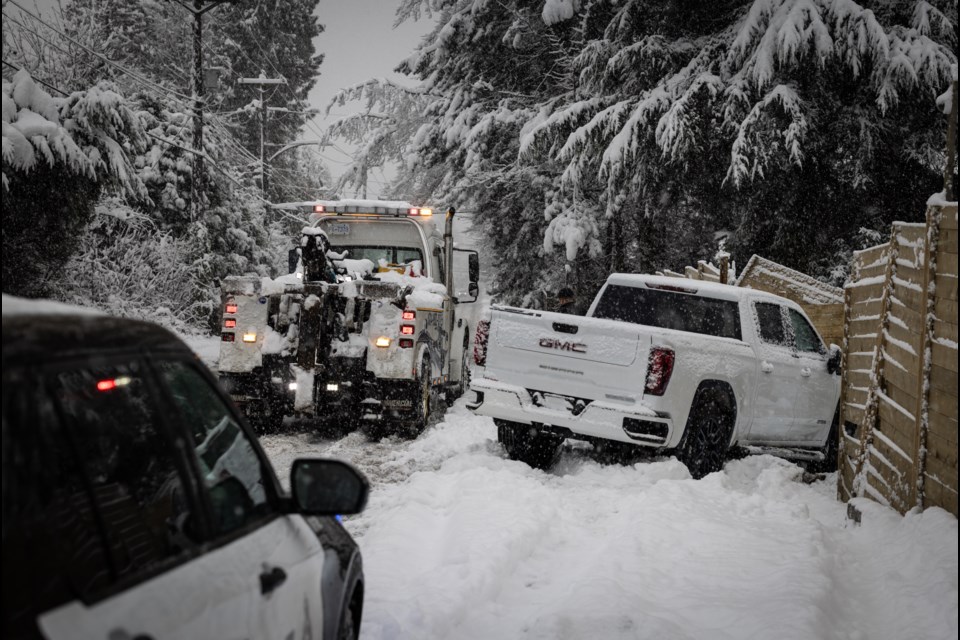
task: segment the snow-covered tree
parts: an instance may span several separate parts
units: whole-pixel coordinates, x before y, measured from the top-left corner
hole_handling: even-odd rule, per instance
[[[79,235],[92,216],[95,203],[103,190],[115,191],[134,199],[144,199],[148,193],[129,161],[130,155],[144,149],[146,139],[140,120],[114,86],[106,82],[63,98],[52,97],[23,70],[2,85],[3,229],[3,291],[24,295],[42,294],[49,279],[55,277],[78,245]]]
[[[876,229],[893,219],[921,216],[926,195],[938,189],[944,126],[933,100],[947,86],[955,59],[957,3],[946,0],[722,0],[711,4],[679,0],[548,0],[544,3],[443,0],[427,3],[409,0],[400,4],[399,20],[414,18],[425,10],[438,19],[436,28],[399,68],[421,81],[414,91],[431,98],[416,110],[418,126],[390,144],[407,158],[397,186],[399,192],[419,180],[427,196],[471,209],[496,255],[500,290],[513,302],[568,279],[588,292],[611,268],[639,271],[679,267],[714,253],[717,233],[727,235],[727,246],[741,262],[756,252],[828,278],[837,252],[854,245],[861,228]],[[409,104],[383,102],[376,111],[383,124],[363,131],[369,141],[391,131]]]

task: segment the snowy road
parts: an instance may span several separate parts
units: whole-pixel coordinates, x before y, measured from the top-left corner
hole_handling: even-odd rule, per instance
[[[367,586],[362,638],[468,639],[509,638],[666,638],[929,639],[957,637],[958,531],[956,518],[936,509],[904,518],[873,503],[862,500],[863,524],[857,527],[845,519],[845,506],[835,500],[835,476],[807,486],[798,467],[768,455],[729,462],[724,471],[695,482],[675,459],[656,459],[631,465],[598,464],[584,448],[567,448],[553,472],[544,473],[504,458],[491,420],[472,416],[459,402],[442,421],[414,441],[391,439],[373,443],[357,432],[335,441],[303,433],[261,438],[280,476],[285,477],[295,456],[332,455],[352,461],[368,475],[374,487],[365,513],[346,520],[364,555]]]
[[[658,458],[625,465],[599,462],[587,446],[568,446],[553,470],[546,474],[505,458],[490,419],[471,415],[460,402],[416,440],[389,438],[376,442],[357,432],[335,440],[304,432],[260,437],[265,449],[285,485],[293,459],[302,456],[333,456],[351,461],[365,473],[374,487],[365,513],[344,520],[363,552],[367,584],[361,638],[431,640],[542,638],[546,640],[649,639],[947,640],[958,637],[958,522],[939,508],[903,517],[872,502],[858,499],[864,522],[857,527],[845,518],[846,506],[835,499],[835,475],[804,485],[800,467],[768,455],[729,462],[723,471],[696,482],[674,458]],[[185,338],[207,364],[215,367],[218,343],[214,337]]]

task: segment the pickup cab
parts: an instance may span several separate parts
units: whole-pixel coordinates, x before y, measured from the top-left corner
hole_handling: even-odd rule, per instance
[[[696,479],[721,468],[730,449],[736,446],[835,467],[837,439],[836,411],[840,392],[839,349],[827,347],[798,304],[766,292],[726,285],[658,276],[612,274],[600,290],[585,317],[493,305],[489,319],[478,323],[474,349],[475,370],[470,386],[475,396],[467,405],[476,414],[494,417],[499,439],[510,457],[538,467],[548,467],[565,438],[623,443],[676,454]]]

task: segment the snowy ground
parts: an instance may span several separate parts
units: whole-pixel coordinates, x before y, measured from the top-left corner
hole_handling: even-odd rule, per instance
[[[505,638],[586,639],[609,638],[948,639],[958,635],[958,527],[956,518],[937,508],[903,517],[866,499],[856,502],[864,517],[860,527],[845,519],[845,505],[835,500],[835,476],[805,485],[800,468],[771,456],[754,457],[728,463],[724,471],[695,482],[674,458],[652,459],[626,465],[599,462],[589,447],[568,447],[549,474],[506,459],[496,440],[492,421],[470,414],[460,402],[438,423],[412,442],[391,437],[377,443],[356,432],[332,441],[307,432],[262,437],[263,445],[284,482],[292,462],[298,456],[334,456],[353,461],[370,479],[374,488],[366,511],[345,521],[363,551],[367,583],[362,638],[470,639]],[[208,364],[216,360],[215,350],[202,339],[191,342]]]
[[[864,524],[855,526],[845,518],[845,506],[835,500],[835,475],[810,485],[800,482],[801,469],[769,455],[730,462],[724,471],[695,482],[676,459],[659,459],[630,465],[598,464],[584,448],[567,448],[553,472],[545,473],[504,458],[490,419],[474,417],[459,403],[442,422],[413,442],[393,439],[373,443],[357,432],[335,442],[307,434],[271,436],[261,439],[281,476],[286,476],[295,456],[328,454],[352,461],[368,475],[374,487],[367,510],[345,524],[363,548],[367,585],[363,638],[712,638],[957,638],[958,520],[937,509],[904,518],[869,501],[860,501]]]

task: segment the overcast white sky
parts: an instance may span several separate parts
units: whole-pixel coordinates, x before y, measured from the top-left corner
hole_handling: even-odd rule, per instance
[[[395,11],[399,3],[394,0],[321,0],[316,11],[326,30],[314,40],[315,49],[325,55],[317,83],[309,97],[312,107],[325,110],[332,97],[342,88],[360,83],[370,78],[389,77],[404,82],[404,77],[392,72],[398,63],[412,53],[424,35],[430,31],[432,24],[426,17],[417,22],[407,21],[394,29]],[[355,103],[333,108],[329,117],[319,116],[315,119],[316,127],[307,127],[305,136],[312,137],[330,121],[344,114],[359,112],[364,105]],[[332,172],[338,176],[347,158],[339,150],[327,148],[323,153]],[[378,171],[371,175],[368,187],[371,196],[376,196],[383,177]],[[340,149],[350,150],[344,143],[338,143]]]

